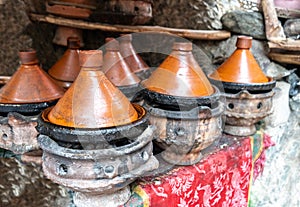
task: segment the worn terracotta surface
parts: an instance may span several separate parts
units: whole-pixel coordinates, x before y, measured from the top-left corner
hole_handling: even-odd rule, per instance
[[[60,59],[50,68],[48,72],[50,76],[59,81],[66,82],[73,82],[76,78],[78,75],[80,71],[79,58],[79,54],[80,42],[79,38],[75,37],[69,37],[68,40],[68,48]]]
[[[225,115],[226,115],[224,131],[225,133],[237,136],[249,136],[255,134],[256,130],[255,123],[256,123],[266,117],[272,113],[273,98],[274,94],[274,90],[266,93],[254,94],[249,93],[247,90],[243,90],[236,94],[232,94],[226,93],[224,94],[226,102],[225,101],[226,106]]]
[[[136,73],[149,70],[149,67],[143,60],[136,52],[132,44],[132,36],[131,34],[127,34],[125,35],[121,35],[120,39],[119,37],[120,45],[120,52],[130,67],[133,72]]]
[[[194,58],[192,51],[192,43],[175,42],[171,53],[164,61],[152,74],[149,78],[142,83],[148,90],[164,94],[183,97],[194,97],[209,96],[213,94],[214,90],[212,86],[208,80],[206,76]]]
[[[253,55],[250,50],[252,43],[252,37],[243,36],[239,36],[236,43],[236,49],[232,55],[213,73],[208,76],[213,79],[218,80],[225,82],[242,83],[265,83],[269,82],[269,78],[265,75],[255,59]]]
[[[152,18],[152,2],[147,0],[129,0],[125,1],[113,0],[108,0],[110,1],[105,1],[104,6],[107,13],[108,18],[106,18],[106,19],[111,21],[116,24],[128,24],[132,25],[141,24],[145,24],[151,20]]]
[[[21,61],[21,65],[11,78],[6,85],[1,88],[0,93],[0,103],[37,103],[53,101],[58,99],[62,97],[64,93],[64,89],[58,86],[50,77],[39,65],[35,50],[25,50],[19,52],[19,56]]]
[[[92,10],[90,9],[95,9],[95,1],[85,0],[81,1],[75,0],[67,0],[69,1],[63,0],[50,1],[46,1],[45,6],[46,4],[46,11],[49,13],[60,16],[72,18],[87,19],[92,14]]]
[[[50,122],[62,126],[84,128],[99,128],[116,126],[130,123],[138,119],[138,114],[129,101],[107,78],[101,70],[102,62],[102,51],[98,50],[88,50],[86,51],[80,51],[80,59],[81,71],[73,84],[50,112],[48,118]]]
[[[139,84],[140,80],[134,73],[126,62],[121,55],[119,49],[119,42],[113,38],[106,38],[106,52],[104,56],[103,70],[108,79],[115,85],[118,86],[127,86]]]

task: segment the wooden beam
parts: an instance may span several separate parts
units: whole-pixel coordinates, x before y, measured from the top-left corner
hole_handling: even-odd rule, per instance
[[[268,42],[268,45],[271,50],[273,49],[277,49],[291,51],[298,51],[299,53],[300,49],[300,40],[296,40],[289,39],[279,42]]]
[[[270,58],[271,59],[273,60],[281,63],[294,64],[300,65],[300,54],[288,54],[280,53],[270,52],[268,55]]]
[[[41,22],[45,22],[49,23],[63,26],[67,26],[82,29],[95,30],[99,30],[113,32],[128,33],[147,32],[162,33],[166,33],[183,37],[192,39],[211,40],[220,40],[229,38],[232,34],[230,32],[222,30],[202,30],[182,29],[172,28],[157,26],[143,26],[137,25],[133,26],[127,25],[113,25],[101,23],[89,22],[81,20],[70,19],[48,15],[35,14],[31,13],[30,16],[31,20]]]
[[[278,19],[276,11],[273,0],[262,0],[261,2],[264,16],[265,22],[265,26],[266,36],[269,41],[275,42],[279,42],[286,39],[282,26]]]
[[[0,76],[0,85],[4,85],[10,80],[11,76]]]

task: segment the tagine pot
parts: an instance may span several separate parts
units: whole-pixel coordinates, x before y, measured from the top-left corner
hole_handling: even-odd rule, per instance
[[[221,86],[224,90],[223,96],[225,97],[226,103],[226,109],[225,114],[226,116],[224,132],[236,136],[248,136],[253,134],[256,132],[255,123],[256,123],[272,113],[272,98],[274,94],[275,81],[266,76],[256,61],[250,49],[252,44],[252,37],[239,36],[236,43],[236,49],[230,57],[213,73],[209,75],[210,80],[217,85]]]
[[[75,191],[74,203],[79,207],[88,206],[93,207],[100,206],[104,203],[109,206],[118,206],[125,203],[129,198],[130,194],[129,185],[139,176],[158,167],[158,162],[152,154],[153,127],[149,126],[147,113],[144,108],[136,104],[131,104],[124,94],[112,83],[108,79],[102,71],[102,50],[79,51],[81,70],[77,78],[65,94],[54,107],[45,109],[38,118],[38,129],[40,133],[38,140],[41,147],[44,151],[43,158],[43,170],[46,176],[53,181]]]
[[[64,90],[55,83],[40,66],[36,55],[36,51],[32,49],[19,51],[19,58],[21,63],[17,70],[4,86],[0,89],[0,138],[0,147],[6,149],[23,156],[25,153],[39,149],[37,141],[38,132],[35,127],[37,126],[37,115],[44,109],[55,104],[59,98],[63,96]],[[38,164],[41,161],[37,161]]]
[[[149,77],[151,73],[151,71],[149,67],[141,57],[136,51],[132,44],[132,35],[130,34],[124,34],[119,37],[120,47],[120,52],[122,56],[130,67],[131,70],[142,80],[143,80]]]
[[[215,86],[211,85],[206,76],[192,54],[192,44],[184,42],[175,42],[171,53],[164,61],[151,75],[148,79],[142,82],[145,106],[150,115],[150,123],[156,126],[155,137],[154,141],[164,150],[161,155],[164,160],[172,164],[183,165],[189,165],[197,163],[202,157],[201,151],[209,146],[221,136],[222,128],[222,123],[221,116],[223,112],[223,106],[219,99],[219,91]]]
[[[106,42],[105,49],[106,47],[106,52],[104,55],[103,71],[108,79],[124,93],[129,100],[131,100],[134,96],[140,89],[139,84],[141,80],[139,78],[131,69],[130,67],[121,55],[119,49],[119,43],[116,39],[112,38],[106,38]]]
[[[61,86],[65,88],[69,88],[70,86],[74,81],[77,77],[80,71],[79,57],[80,41],[77,37],[69,37],[67,41],[68,43],[68,48],[63,55],[48,71],[49,75]]]

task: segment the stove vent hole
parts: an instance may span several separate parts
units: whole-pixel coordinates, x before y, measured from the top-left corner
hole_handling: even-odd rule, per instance
[[[183,127],[179,127],[174,130],[174,131],[177,136],[184,136],[186,133],[184,128]]]
[[[149,154],[145,151],[143,152],[142,152],[141,156],[144,161],[147,161],[149,158]]]
[[[234,109],[234,104],[233,103],[229,103],[228,106],[229,109]]]
[[[260,101],[257,106],[257,109],[261,109],[263,105]]]
[[[5,140],[9,139],[8,138],[8,135],[5,133],[2,134],[2,139]]]
[[[114,167],[111,165],[105,167],[105,172],[106,174],[110,174],[114,172]]]
[[[60,164],[58,168],[58,174],[61,175],[66,175],[68,172],[68,167],[64,164]]]

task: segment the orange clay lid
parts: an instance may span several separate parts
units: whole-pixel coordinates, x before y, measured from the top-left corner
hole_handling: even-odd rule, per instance
[[[145,71],[150,69],[149,67],[144,61],[136,52],[132,44],[132,35],[130,34],[122,34],[119,39],[120,43],[120,52],[122,56],[128,64],[129,65],[131,70],[135,73],[142,72],[140,71]]]
[[[192,43],[180,42],[175,42],[173,45],[172,52],[156,70],[152,74],[148,79],[143,82],[143,86],[152,91],[164,94],[176,96],[187,97],[195,97],[208,96],[212,95],[215,91],[197,62],[196,61],[192,53]]]
[[[119,86],[127,86],[139,84],[140,80],[130,68],[121,55],[119,51],[119,45],[118,41],[113,38],[106,38],[106,52],[104,56],[103,70],[106,76],[114,85]]]
[[[56,100],[62,97],[64,93],[64,89],[57,85],[54,81],[39,65],[35,50],[30,49],[28,50],[20,51],[19,56],[21,63],[20,67],[18,69],[7,83],[6,85],[1,88],[0,93],[0,103],[16,104],[29,103],[37,103],[48,102]]]
[[[255,59],[253,55],[250,50],[252,43],[252,37],[243,36],[239,36],[236,43],[236,49],[232,55],[213,73],[209,75],[209,78],[225,82],[242,83],[264,83],[269,82],[269,78],[265,75]]]
[[[80,71],[79,58],[79,54],[78,54],[80,46],[80,40],[76,37],[69,37],[67,41],[68,41],[68,48],[60,59],[49,69],[48,73],[54,78],[60,81],[62,81],[73,82],[76,78],[78,75]]]
[[[86,128],[101,128],[110,127],[128,124],[138,119],[138,115],[137,112],[123,93],[110,82],[101,70],[102,64],[102,51],[98,50],[88,50],[84,51],[80,51],[79,56],[80,60],[81,70],[77,78],[65,94],[52,109],[49,113],[48,116],[49,121],[54,124],[67,127]]]

